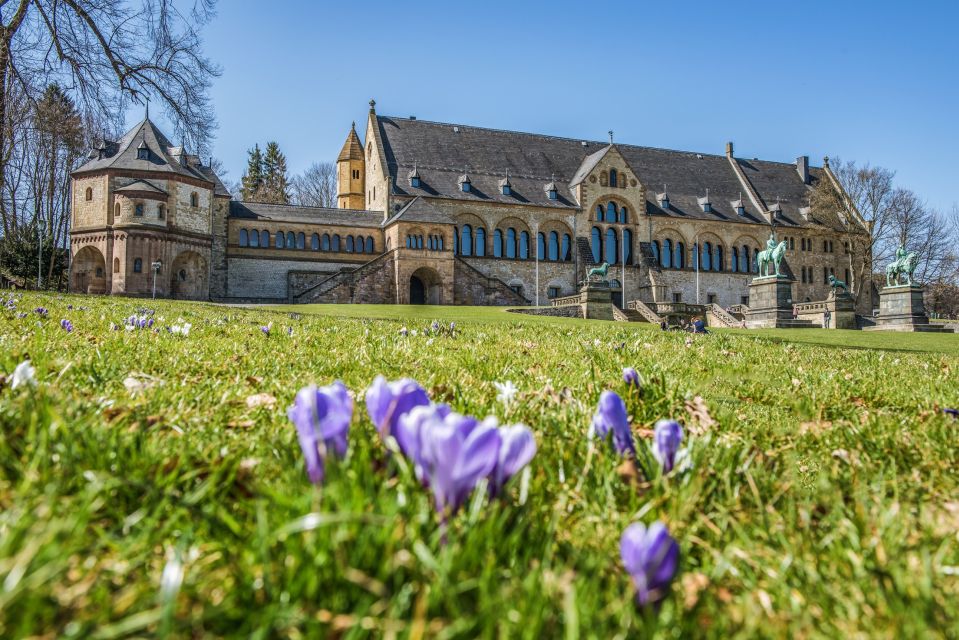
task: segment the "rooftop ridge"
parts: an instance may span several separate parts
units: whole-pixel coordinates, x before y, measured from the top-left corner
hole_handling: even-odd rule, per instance
[[[238,200],[233,200],[234,203],[245,205],[254,205],[260,207],[272,207],[285,209],[316,210],[334,212],[374,213],[382,215],[383,211],[362,209],[350,209],[334,207],[322,207],[307,205],[291,204],[269,203],[252,201]]]
[[[436,121],[414,118],[376,114],[377,121],[385,119],[440,126],[454,127],[514,135],[520,135],[544,139],[579,143],[586,142],[590,145],[596,145],[600,147],[607,147],[610,143],[606,141],[601,141],[579,138],[492,127],[486,127],[456,123]],[[612,146],[627,148],[643,149],[664,152],[706,156],[716,158],[726,158],[725,154],[644,145],[615,142]],[[794,165],[794,162],[771,160],[756,158],[755,161],[769,162],[784,165]],[[739,158],[751,162],[753,158]],[[809,168],[822,168],[811,164]]]

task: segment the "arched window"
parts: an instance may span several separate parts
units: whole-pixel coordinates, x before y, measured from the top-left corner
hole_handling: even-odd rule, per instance
[[[651,247],[653,255],[654,263],[659,263],[660,250],[659,249],[659,241],[653,241]]]
[[[140,217],[144,216],[144,205],[141,203],[136,203],[134,209],[134,215]]]
[[[321,251],[329,251],[331,246],[331,242],[330,235],[325,233],[321,239]]]
[[[461,234],[460,247],[462,255],[467,256],[471,256],[472,254],[473,241],[472,236],[472,227],[467,224],[463,226]]]
[[[160,203],[157,208],[158,215],[158,219],[164,219],[165,215],[165,208],[164,204]]]
[[[190,198],[190,206],[193,207],[198,207],[199,205],[198,193],[196,192],[192,192]]]
[[[632,235],[630,229],[623,229],[623,250],[625,259],[624,260],[625,264],[633,264],[632,247]]]
[[[484,227],[477,227],[475,231],[475,250],[474,255],[480,257],[486,257],[486,232]],[[442,237],[440,237],[440,249],[442,249]]]
[[[354,251],[354,240],[352,236],[346,235],[346,252],[351,253]]]
[[[341,252],[341,238],[338,234],[334,234],[332,238],[332,252]]]
[[[617,218],[618,210],[617,206],[614,202],[610,201],[607,205],[606,209],[606,213],[605,222],[616,222]]]
[[[93,197],[93,191],[91,187],[87,187],[85,193],[85,200],[88,201],[92,201]]]
[[[537,232],[537,258],[540,260],[546,260],[546,243],[545,234],[541,232]]]
[[[295,234],[291,231],[287,232],[286,239],[286,248],[290,249],[294,249],[296,245],[295,240]]]
[[[250,231],[249,238],[249,247],[259,247],[260,243],[260,235],[255,229]]]
[[[118,258],[114,258],[113,268],[113,272],[115,273],[119,273],[119,267],[120,263]]]
[[[357,235],[354,239],[354,245],[356,253],[364,253],[364,240],[362,236]]]
[[[672,242],[668,239],[664,239],[662,247],[661,264],[664,268],[668,268],[671,266],[672,258]]]
[[[142,259],[140,258],[136,258],[134,259],[133,268],[133,272],[136,273],[141,273],[142,271]]]
[[[673,255],[673,267],[676,269],[680,269],[685,267],[685,247],[683,242],[677,241]]]
[[[723,247],[718,244],[715,248],[713,264],[714,271],[724,271],[724,262]]]
[[[499,258],[503,257],[503,235],[500,229],[494,230],[493,247],[493,255],[495,258]]]
[[[731,269],[733,273],[738,272],[738,268],[739,253],[737,247],[734,246],[732,249],[731,264]]]
[[[374,253],[375,249],[375,245],[374,240],[372,236],[367,236],[365,243],[365,249],[366,253],[370,253],[370,254]],[[442,237],[440,237],[440,248],[442,248]]]
[[[506,257],[510,259],[515,259],[517,255],[517,249],[516,242],[517,240],[515,228],[510,228],[507,230],[506,245]]]
[[[120,217],[121,213],[121,208],[119,203],[115,203],[114,211],[115,217]]]
[[[617,187],[617,181],[618,177],[616,169],[610,169],[609,174],[609,187]]]
[[[523,231],[520,233],[519,250],[518,258],[525,260],[529,259],[530,253],[530,236],[527,231]]]
[[[740,256],[740,263],[739,268],[740,272],[745,273],[750,273],[750,254],[749,247],[743,244],[742,249]]]
[[[611,265],[619,263],[618,248],[618,240],[615,228],[608,228],[606,232],[605,245],[605,261]]]
[[[269,248],[270,244],[270,235],[269,231],[264,229],[260,233],[260,243],[261,247],[265,248]]]
[[[406,248],[413,248],[415,247],[415,243],[414,239],[412,235],[407,235],[406,240]]]
[[[710,242],[704,242],[702,248],[701,265],[701,269],[705,271],[711,271],[711,255],[712,247]]]
[[[454,227],[454,255],[460,255],[460,238],[459,231],[458,227]]]
[[[593,261],[598,264],[602,261],[602,233],[598,227],[593,227],[591,234],[591,246],[593,257]]]
[[[418,235],[417,238],[417,248],[419,249],[423,249],[424,247],[424,239],[422,235]]]
[[[759,273],[758,255],[759,251],[757,250],[753,250],[752,261],[752,269],[753,273]]]
[[[559,261],[559,234],[555,231],[551,231],[549,235],[548,250],[548,259],[551,261]]]
[[[296,237],[296,248],[301,250],[305,248],[305,235],[303,232],[299,232]]]
[[[625,206],[620,209],[619,218],[619,223],[626,224],[628,221],[628,210]]]
[[[568,234],[564,234],[561,252],[564,261],[572,261],[571,242],[571,236]]]
[[[248,231],[245,229],[240,229],[239,234],[239,238],[238,242],[240,247],[248,247]]]
[[[604,222],[604,209],[602,205],[598,204],[596,208],[596,221],[600,222]]]
[[[285,247],[285,236],[283,231],[277,231],[274,238],[275,248],[281,249]]]
[[[311,237],[311,249],[314,251],[319,251],[320,247],[320,239],[319,234],[315,233]]]

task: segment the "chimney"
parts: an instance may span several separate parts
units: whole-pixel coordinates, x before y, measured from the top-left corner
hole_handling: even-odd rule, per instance
[[[732,158],[734,153],[734,145],[732,141],[726,143],[726,156],[730,158]]]
[[[797,169],[798,173],[804,184],[809,184],[809,157],[804,155],[797,158]]]

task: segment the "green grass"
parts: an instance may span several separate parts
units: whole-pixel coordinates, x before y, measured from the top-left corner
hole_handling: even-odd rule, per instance
[[[959,637],[959,425],[940,410],[959,405],[959,336],[883,335],[838,331],[719,331],[706,337],[662,332],[646,326],[517,316],[497,309],[350,306],[241,309],[198,304],[27,294],[18,309],[50,308],[46,321],[0,310],[0,371],[8,374],[28,355],[38,369],[36,390],[0,388],[0,636],[105,638],[159,636],[528,638],[727,637]],[[530,425],[539,444],[527,486],[513,482],[502,501],[475,500],[450,523],[449,544],[443,545],[429,496],[397,460],[388,458],[362,404],[362,391],[379,372],[392,379],[410,375],[457,411]],[[616,472],[620,462],[604,448],[590,456],[587,430],[599,393],[608,387],[623,392],[620,371],[627,364],[640,370],[647,383],[642,395],[627,398],[638,437],[661,417],[678,417],[691,430],[692,470],[683,475],[629,484]],[[284,413],[300,386],[342,379],[358,398],[347,459],[331,463],[322,489],[307,483],[296,436]],[[637,609],[617,551],[621,532],[630,522],[664,520],[682,548],[682,570],[657,614]],[[155,308],[161,327],[182,318],[194,325],[189,337],[109,329],[140,306]],[[184,569],[180,589],[162,593],[160,576],[173,557]],[[421,333],[432,319],[457,322],[458,334],[431,341]],[[493,382],[507,380],[519,386],[518,402],[508,409],[497,403]],[[685,405],[701,395],[713,420],[693,417]],[[277,398],[274,406],[248,407],[246,398],[263,392]],[[134,394],[123,382],[131,376],[146,385]],[[59,328],[60,318],[73,320],[73,334]],[[420,332],[403,339],[397,330],[404,325]],[[639,466],[652,469],[644,449]],[[269,338],[258,328],[273,321]]]

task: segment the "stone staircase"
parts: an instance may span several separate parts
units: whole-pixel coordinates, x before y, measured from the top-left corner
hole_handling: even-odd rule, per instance
[[[629,302],[625,311],[632,313],[631,318],[639,318],[631,321],[646,322],[659,325],[663,322],[663,318],[658,315],[653,309],[643,302],[639,300],[634,300]]]
[[[635,322],[648,322],[648,320],[639,312],[633,309],[620,309],[614,306],[614,319],[618,321]]]
[[[344,300],[342,296],[352,293],[344,290],[368,275],[372,275],[393,252],[385,252],[367,262],[355,267],[344,267],[338,272],[301,292],[293,293],[291,302],[298,303],[349,302],[353,300]],[[339,287],[345,288],[341,295],[334,295],[334,291]]]
[[[709,315],[710,325],[731,328],[736,328],[741,327],[741,321],[737,319],[729,313],[719,304],[713,303],[707,306],[707,311]]]

